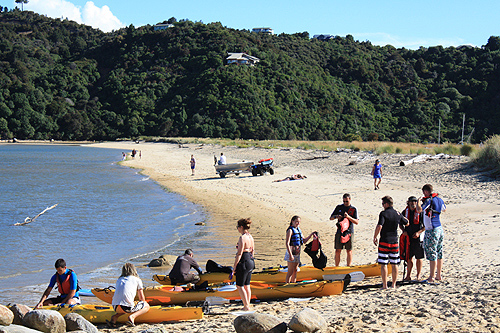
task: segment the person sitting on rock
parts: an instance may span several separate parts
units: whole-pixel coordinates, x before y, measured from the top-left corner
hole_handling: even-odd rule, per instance
[[[66,268],[66,263],[64,259],[58,259],[55,263],[56,273],[51,278],[49,285],[43,294],[43,296],[35,307],[35,309],[42,306],[55,305],[63,305],[65,304],[70,305],[81,304],[78,289],[78,281],[76,273],[72,270]],[[48,298],[57,281],[59,296],[52,298]]]

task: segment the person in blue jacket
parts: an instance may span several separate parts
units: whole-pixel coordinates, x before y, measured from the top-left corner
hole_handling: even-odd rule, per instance
[[[377,159],[372,169],[371,174],[373,176],[374,180],[374,190],[378,190],[381,182],[382,174],[382,165],[381,165],[379,160]]]
[[[429,276],[425,282],[433,284],[437,281],[442,280],[443,247],[444,234],[440,219],[440,214],[446,211],[446,206],[438,194],[433,192],[433,186],[429,184],[425,184],[422,188],[423,196],[421,199],[422,203],[421,207],[423,211],[425,232],[424,237],[424,249],[426,258],[430,263],[430,271]]]
[[[66,263],[64,259],[58,259],[55,263],[56,273],[52,276],[49,284],[38,304],[35,307],[35,309],[42,306],[55,305],[70,305],[81,304],[78,289],[78,281],[76,273],[72,270],[66,267]],[[60,295],[52,298],[48,298],[49,295],[56,283],[57,283]]]
[[[315,231],[305,238],[303,236],[299,226],[301,219],[299,216],[293,216],[291,220],[290,224],[286,232],[286,251],[285,255],[284,260],[287,261],[288,267],[286,279],[286,283],[296,282],[298,268],[300,264],[300,258],[301,246],[309,240],[316,232]]]

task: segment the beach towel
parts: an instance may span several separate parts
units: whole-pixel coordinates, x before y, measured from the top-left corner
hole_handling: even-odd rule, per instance
[[[321,249],[321,243],[318,236],[316,236],[312,241],[305,245],[305,247],[304,252],[308,254],[311,258],[313,263],[314,268],[322,269],[326,267],[327,263],[327,258],[326,256]]]
[[[347,218],[344,218],[343,220],[339,222],[341,234],[340,240],[342,244],[346,243],[350,240],[351,236],[351,234],[349,230],[350,222]]]

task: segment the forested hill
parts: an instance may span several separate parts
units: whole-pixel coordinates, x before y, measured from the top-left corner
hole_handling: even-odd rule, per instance
[[[465,135],[472,133],[472,142],[478,142],[500,131],[500,37],[491,37],[483,47],[423,47],[417,50],[397,49],[391,46],[379,47],[367,42],[357,42],[350,35],[323,41],[311,39],[308,33],[272,36],[225,28],[219,23],[204,24],[183,20],[163,31],[154,31],[151,25],[138,28],[131,26],[108,34],[67,20],[52,19],[27,11],[3,11],[0,15],[0,134],[1,138],[79,140],[147,136],[183,136],[270,139],[351,140],[355,138],[406,141],[437,141],[438,124],[441,119],[442,141],[458,142],[461,137],[463,113],[466,117]],[[243,52],[261,59],[255,66],[226,65],[227,52]]]

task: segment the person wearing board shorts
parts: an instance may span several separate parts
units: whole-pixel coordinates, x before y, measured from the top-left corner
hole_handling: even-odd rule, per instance
[[[382,199],[382,205],[384,209],[379,215],[379,220],[375,229],[373,241],[376,246],[378,245],[378,258],[377,262],[381,265],[381,274],[383,286],[383,290],[388,288],[388,270],[387,265],[392,264],[392,288],[396,288],[396,284],[398,273],[398,265],[400,262],[398,240],[398,226],[401,225],[408,226],[408,220],[393,208],[393,199],[389,196],[384,196]],[[377,239],[380,233],[380,240]]]
[[[112,316],[110,321],[107,321],[108,326],[115,327],[117,319],[124,314],[130,314],[126,323],[129,326],[135,326],[135,319],[139,316],[148,312],[150,308],[149,304],[146,301],[143,289],[143,284],[137,273],[134,265],[130,263],[126,263],[122,268],[122,275],[118,278],[112,301],[112,306],[116,313]],[[139,301],[134,302],[136,295],[138,295]]]
[[[424,239],[424,248],[426,259],[429,260],[430,266],[430,272],[429,277],[424,281],[433,285],[437,279],[437,281],[442,280],[443,246],[444,234],[440,219],[440,214],[446,211],[446,206],[438,194],[433,192],[433,188],[431,184],[426,184],[422,187],[423,197],[421,198],[424,217],[425,234]]]
[[[345,193],[343,196],[343,204],[337,205],[330,217],[330,220],[337,220],[336,227],[337,225],[337,230],[335,236],[334,246],[335,250],[335,266],[339,266],[340,262],[342,248],[345,249],[347,253],[347,266],[351,266],[353,257],[352,247],[354,232],[354,226],[359,224],[357,208],[351,205],[351,197],[349,193]],[[345,229],[341,228],[343,223],[348,223],[348,227]]]

